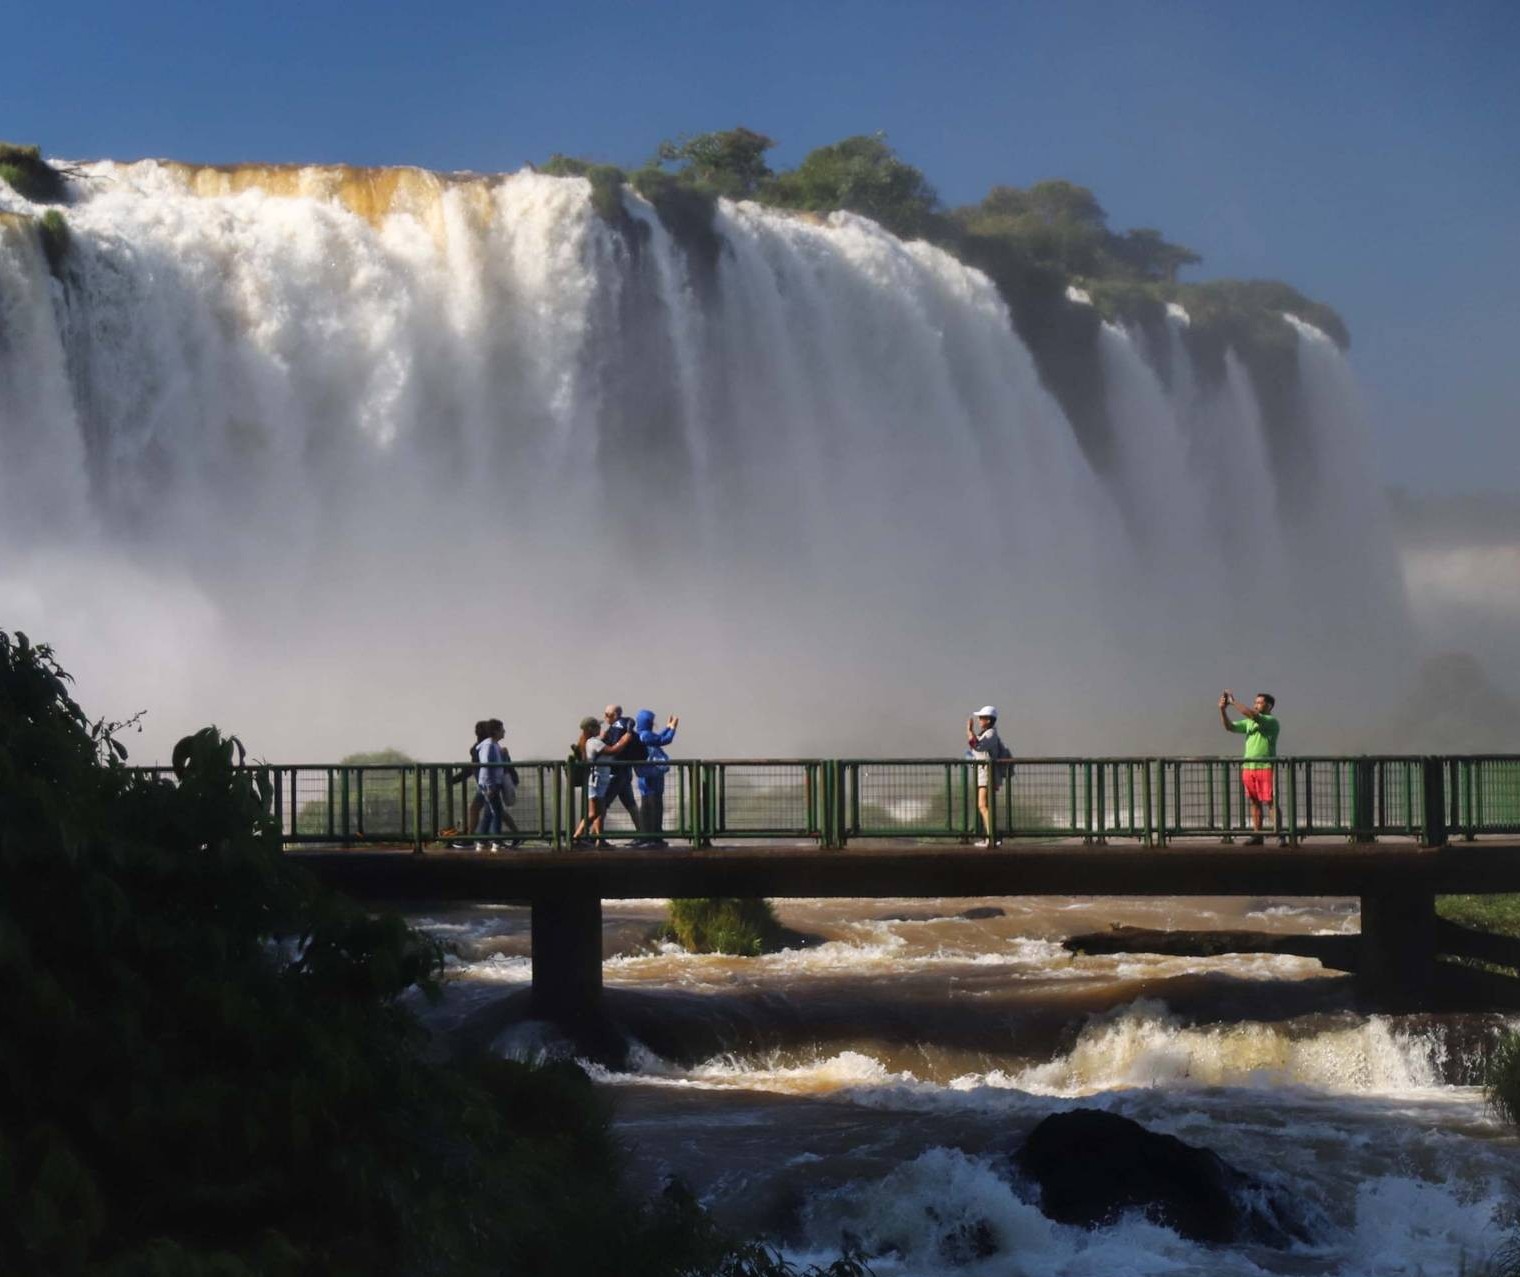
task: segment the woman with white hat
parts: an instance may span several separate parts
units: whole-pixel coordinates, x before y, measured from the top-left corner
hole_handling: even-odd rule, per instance
[[[985,705],[967,719],[968,755],[990,765],[977,767],[978,809],[986,838],[979,844],[984,847],[993,847],[991,808],[993,787],[992,766],[1005,752],[996,726],[998,714],[995,706]]]

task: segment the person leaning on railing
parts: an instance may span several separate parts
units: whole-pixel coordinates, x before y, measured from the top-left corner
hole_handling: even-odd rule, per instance
[[[1251,807],[1253,835],[1244,841],[1250,845],[1262,845],[1264,808],[1271,807],[1274,801],[1274,762],[1280,725],[1274,714],[1275,697],[1265,693],[1256,694],[1252,708],[1247,708],[1235,700],[1230,690],[1221,693],[1218,704],[1221,721],[1227,731],[1245,734],[1244,760],[1242,764],[1242,782]],[[1243,717],[1232,721],[1226,712],[1232,705]]]

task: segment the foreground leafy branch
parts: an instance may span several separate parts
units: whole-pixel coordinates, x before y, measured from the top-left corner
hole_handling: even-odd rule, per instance
[[[647,1207],[625,1196],[602,1101],[575,1065],[534,1068],[489,1057],[442,1067],[425,1054],[426,1037],[403,997],[436,994],[440,947],[393,915],[374,917],[322,887],[282,855],[265,772],[241,768],[242,745],[209,727],[175,747],[176,784],[127,768],[112,725],[91,720],[71,697],[68,678],[48,648],[0,631],[0,1094],[0,1273],[57,1277],[242,1277],[602,1273],[647,1277],[716,1273],[777,1277],[792,1270],[762,1248],[735,1246],[678,1190]]]

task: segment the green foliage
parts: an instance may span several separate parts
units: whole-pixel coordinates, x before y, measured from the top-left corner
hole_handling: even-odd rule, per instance
[[[38,146],[0,142],[0,179],[7,183],[24,198],[34,203],[64,203],[67,198],[67,188],[63,175],[44,160]]]
[[[671,900],[669,919],[662,936],[674,941],[690,952],[756,956],[780,947],[782,929],[768,901],[754,898],[698,898]]]
[[[1489,1061],[1486,1082],[1486,1092],[1489,1103],[1501,1119],[1512,1125],[1520,1125],[1520,1033],[1510,1032],[1500,1041]]]
[[[764,155],[776,142],[764,135],[740,126],[730,130],[700,134],[693,137],[661,142],[656,153],[655,166],[676,165],[676,174],[689,184],[715,195],[735,199],[754,199],[773,176]]]
[[[818,212],[846,210],[869,217],[902,238],[938,237],[944,231],[936,193],[921,171],[899,159],[882,134],[855,136],[810,152],[798,167],[776,177],[762,192],[765,201],[789,208]]]
[[[597,213],[610,225],[623,230],[629,219],[622,203],[622,189],[627,179],[623,170],[613,165],[598,163],[556,153],[546,162],[538,167],[538,171],[550,176],[565,177],[584,177],[590,182],[592,204]]]
[[[963,232],[1001,241],[1030,264],[1048,267],[1080,280],[1116,280],[1174,282],[1179,269],[1202,260],[1192,251],[1164,240],[1158,231],[1146,228],[1118,234],[1107,228],[1107,214],[1088,188],[1062,180],[1047,180],[1023,189],[1007,186],[995,186],[980,204],[956,209],[951,218]]]
[[[38,220],[38,232],[50,272],[57,278],[62,278],[63,266],[71,244],[71,233],[66,219],[58,209],[50,209]]]
[[[1502,895],[1450,895],[1437,897],[1437,912],[1439,916],[1457,924],[1506,936],[1520,937],[1520,894]]]
[[[351,766],[397,766],[414,764],[416,760],[406,752],[394,747],[387,747],[379,750],[351,753],[340,760],[341,764]]]
[[[397,999],[406,989],[434,990],[441,950],[394,916],[372,917],[320,886],[282,855],[265,772],[240,764],[242,746],[208,727],[174,749],[175,784],[126,768],[111,724],[89,722],[49,649],[0,631],[0,1058],[0,1269],[10,1277],[106,1277],[149,1273],[177,1277],[434,1274],[445,1277],[606,1271],[610,1254],[628,1277],[787,1272],[758,1265],[714,1230],[693,1204],[641,1208],[623,1197],[603,1103],[574,1065],[538,1068],[487,1058],[442,1067],[429,1061],[421,1028]]]

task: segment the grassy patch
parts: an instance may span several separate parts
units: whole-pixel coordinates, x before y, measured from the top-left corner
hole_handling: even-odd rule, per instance
[[[1437,915],[1456,924],[1501,935],[1520,937],[1520,894],[1504,895],[1450,895],[1437,897]]]
[[[67,187],[63,176],[43,159],[39,146],[0,142],[0,179],[7,183],[19,194],[33,203],[63,203],[67,198]]]
[[[669,921],[662,932],[662,938],[673,940],[691,953],[716,953],[740,956],[756,956],[780,948],[783,930],[768,901],[754,898],[698,898],[671,900]]]
[[[38,230],[41,243],[51,273],[57,278],[62,278],[63,266],[71,244],[71,234],[66,218],[56,209],[50,209],[38,220]]]

